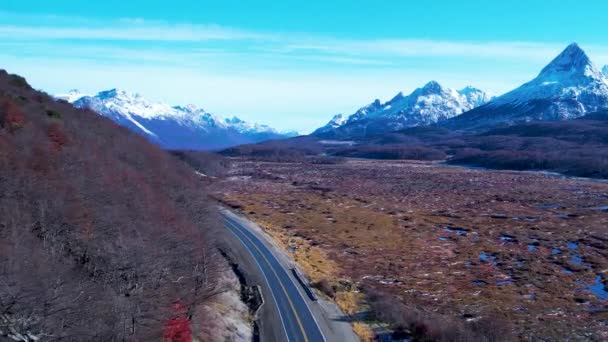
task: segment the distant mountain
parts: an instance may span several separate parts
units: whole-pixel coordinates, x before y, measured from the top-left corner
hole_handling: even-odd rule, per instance
[[[514,90],[494,99],[488,103],[470,111],[458,117],[445,122],[444,126],[454,128],[473,129],[524,122],[535,120],[547,120],[551,121],[577,118],[591,112],[596,112],[608,108],[608,78],[595,67],[586,54],[577,44],[573,43],[569,46],[544,68],[536,78]]]
[[[405,128],[431,124],[441,122],[484,104],[490,100],[490,96],[481,90],[471,87],[467,87],[461,90],[456,90],[441,86],[437,81],[431,81],[421,88],[416,89],[410,94],[406,96],[402,93],[397,94],[394,98],[385,103],[376,100],[348,117],[347,119],[340,115],[335,117],[326,125],[315,131],[313,135],[342,137],[349,136],[359,136],[393,131]]]
[[[286,133],[279,132],[269,126],[246,122],[236,117],[225,119],[207,112],[193,105],[181,106],[171,106],[158,102],[152,102],[139,95],[116,89],[111,89],[92,96],[85,95],[76,90],[72,90],[66,94],[55,97],[70,102],[80,108],[88,108],[144,136],[166,149],[208,150],[219,149],[242,144],[253,143],[273,139],[280,139],[298,135],[290,131]]]
[[[324,126],[319,128],[312,133],[314,134],[318,134],[330,132],[335,129],[341,126],[346,122],[348,118],[342,114],[337,114]]]
[[[69,93],[55,95],[55,98],[67,101],[68,102],[72,103],[81,98],[81,97],[88,96],[87,94],[82,93],[78,90],[77,89],[73,89],[68,92]]]

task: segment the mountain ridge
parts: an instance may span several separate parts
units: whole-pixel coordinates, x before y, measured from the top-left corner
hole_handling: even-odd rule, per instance
[[[384,103],[377,99],[371,103],[361,108],[346,118],[342,118],[339,123],[333,118],[329,123],[313,132],[313,135],[334,136],[349,135],[353,133],[357,135],[382,132],[388,132],[410,127],[433,124],[444,121],[485,103],[490,100],[490,94],[471,86],[458,90],[442,86],[436,81],[430,81],[422,87],[417,88],[407,96],[400,92],[390,100]]]
[[[252,143],[273,139],[280,139],[298,135],[293,132],[280,132],[267,125],[246,122],[235,116],[231,118],[226,118],[210,113],[195,105],[173,106],[160,102],[153,102],[138,94],[114,88],[98,92],[96,95],[87,95],[71,89],[67,94],[57,95],[57,99],[64,100],[80,108],[88,108],[144,136],[166,149],[207,150],[219,149],[241,144]]]
[[[535,78],[481,106],[443,123],[447,127],[459,129],[477,129],[494,125],[509,125],[515,123],[536,120],[551,121],[573,119],[583,116],[587,113],[599,111],[608,108],[608,78],[595,67],[585,52],[576,43],[572,43],[548,64],[541,71]]]

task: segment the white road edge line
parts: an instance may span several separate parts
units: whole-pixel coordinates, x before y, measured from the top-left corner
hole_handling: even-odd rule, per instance
[[[283,328],[285,334],[285,338],[286,338],[288,342],[290,341],[289,336],[286,329],[285,321],[281,313],[281,311],[278,305],[278,301],[277,301],[271,288],[270,283],[263,269],[258,261],[253,254],[253,253],[247,246],[244,242],[232,229],[228,228],[233,235],[240,241],[247,250],[260,269],[261,272],[268,286],[269,291],[271,294],[274,303],[281,320],[281,324]]]
[[[306,299],[302,294],[300,289],[298,288],[297,284],[293,284],[296,286],[296,290],[303,300],[318,328],[324,341],[327,341],[327,338],[326,338],[320,325],[315,316],[313,311],[309,305]],[[289,272],[286,271],[288,278],[293,282],[292,276],[289,275]],[[279,259],[275,257],[281,266],[283,266]],[[269,249],[272,254],[272,249],[266,248]],[[256,235],[257,236],[258,235],[252,232],[252,234]],[[236,216],[238,219],[238,215],[233,215]]]
[[[328,341],[327,340],[320,325],[315,316],[314,313],[308,303],[308,300],[302,295],[301,291],[303,291],[303,289],[298,289],[297,285],[295,284],[293,285],[296,285],[297,291],[300,295],[305,303],[305,304],[310,312],[313,319],[319,330],[324,341]],[[288,276],[291,279],[292,276],[288,274]],[[309,284],[306,285],[309,286]]]

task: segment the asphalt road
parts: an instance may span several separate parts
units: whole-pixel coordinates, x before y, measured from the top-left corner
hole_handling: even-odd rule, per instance
[[[283,329],[284,341],[295,342],[299,341],[308,342],[326,341],[321,329],[308,304],[309,299],[305,298],[299,289],[301,285],[289,275],[289,271],[275,257],[270,249],[254,234],[236,220],[224,215],[225,227],[231,231],[248,251],[256,262],[264,276],[271,294],[263,294],[266,305],[275,305],[279,314]]]

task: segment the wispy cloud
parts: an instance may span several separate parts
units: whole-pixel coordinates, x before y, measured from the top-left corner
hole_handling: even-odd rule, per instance
[[[36,85],[46,90],[60,92],[75,87],[92,92],[108,87],[122,87],[177,104],[194,102],[221,114],[237,114],[247,119],[268,122],[285,129],[311,130],[327,121],[335,112],[350,113],[375,98],[388,99],[400,90],[408,92],[433,78],[453,88],[471,84],[498,94],[508,90],[530,79],[569,42],[460,41],[419,39],[410,36],[397,39],[369,39],[339,38],[328,35],[299,33],[266,32],[233,27],[152,21],[141,18],[127,18],[105,21],[55,16],[36,16],[16,15],[0,11],[0,66],[25,75]],[[580,42],[582,46],[598,64],[608,63],[608,46],[590,46]]]
[[[234,40],[271,40],[272,36],[222,27],[215,25],[200,26],[188,25],[158,25],[152,26],[145,24],[130,24],[123,23],[115,27],[98,27],[94,28],[82,27],[25,27],[10,25],[0,26],[0,37],[7,39],[18,37],[22,39],[69,39],[92,40],[114,40],[137,41],[171,41],[176,42],[185,41]]]
[[[260,48],[280,54],[292,54],[313,53],[332,57],[324,60],[340,62],[356,62],[356,56],[407,57],[458,57],[503,59],[512,58],[530,60],[545,60],[564,47],[564,43],[489,41],[478,42],[411,39],[338,39],[330,36],[314,35],[303,33],[282,33],[264,32],[221,26],[213,24],[199,25],[184,23],[173,24],[162,21],[152,21],[140,18],[124,18],[105,22],[75,18],[65,18],[54,16],[44,16],[41,20],[43,24],[31,25],[16,24],[14,19],[11,24],[0,25],[0,38],[7,40],[19,39],[24,40],[82,40],[109,41],[129,41],[178,43],[183,42],[198,43],[217,41],[243,41],[255,44]],[[598,53],[603,57],[608,55],[608,48],[589,45],[588,49]],[[364,64],[381,64],[377,62],[370,63],[368,58],[359,60]],[[2,12],[3,16],[11,15]]]
[[[361,55],[373,54],[406,57],[423,57],[427,56],[440,57],[449,57],[502,58],[514,58],[538,60],[543,59],[564,48],[563,44],[553,44],[529,42],[470,42],[435,40],[403,39],[356,40],[319,39],[317,43],[291,44],[286,44],[285,49],[289,51],[316,51],[326,53]]]

